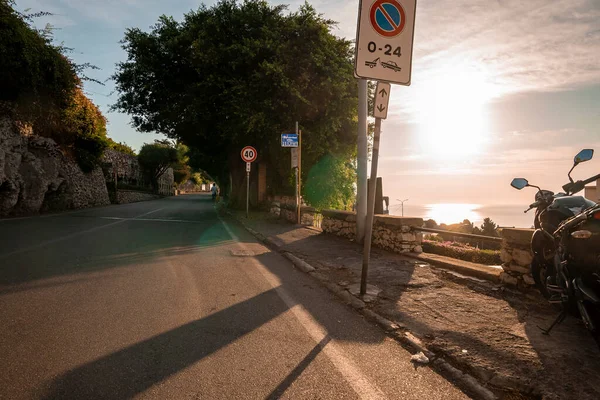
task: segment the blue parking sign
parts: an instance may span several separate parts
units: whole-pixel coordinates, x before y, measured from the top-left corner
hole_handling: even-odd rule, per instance
[[[298,147],[299,143],[298,135],[294,133],[291,133],[287,134],[281,134],[281,146],[284,147],[289,147],[293,148]]]

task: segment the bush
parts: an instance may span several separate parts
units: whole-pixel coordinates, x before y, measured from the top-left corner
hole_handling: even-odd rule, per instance
[[[51,44],[51,39],[30,26],[26,20],[27,17],[13,10],[14,1],[10,0],[0,0],[0,102],[11,105],[2,111],[13,111],[17,108],[22,121],[36,124],[42,124],[52,121],[58,111],[66,106],[73,92],[80,83],[76,73],[76,67],[67,57],[63,55],[60,48]]]
[[[124,143],[120,142],[116,142],[112,139],[111,138],[107,138],[108,143],[108,147],[114,150],[118,151],[122,153],[127,154],[134,156],[136,156],[136,154],[134,150],[128,145]]]
[[[108,145],[106,134],[106,120],[97,106],[85,96],[81,89],[81,81],[77,74],[79,68],[63,54],[63,48],[53,45],[49,32],[41,32],[29,25],[33,17],[48,14],[43,12],[26,16],[14,10],[14,0],[0,0],[0,114],[5,114],[16,120],[32,125],[35,134],[51,138],[74,156],[81,169],[85,172],[90,172],[99,165],[101,156]]]
[[[442,243],[429,240],[423,240],[422,246],[424,252],[442,255],[466,261],[488,265],[500,265],[502,262],[500,258],[500,251],[492,250],[481,250],[458,243],[444,242]]]

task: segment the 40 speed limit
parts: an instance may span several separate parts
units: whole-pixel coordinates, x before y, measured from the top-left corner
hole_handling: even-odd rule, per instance
[[[377,44],[375,42],[371,41],[370,43],[369,41],[367,48],[370,53],[374,53],[378,50],[383,52],[385,48],[385,50],[384,54],[389,56],[394,55],[398,57],[401,57],[401,48],[402,47],[398,46],[394,49],[391,45],[387,44],[382,48],[378,48]]]

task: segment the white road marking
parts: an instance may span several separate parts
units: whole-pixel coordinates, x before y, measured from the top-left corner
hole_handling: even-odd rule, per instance
[[[101,219],[118,220],[139,221],[145,221],[166,222],[172,222],[193,223],[199,223],[203,221],[184,220],[176,219],[163,219],[141,218],[132,218],[112,217],[97,217]]]
[[[11,256],[36,249],[47,245],[56,243],[65,240],[69,239],[85,234],[94,232],[104,228],[116,225],[124,222],[129,219],[123,219],[108,224],[82,231],[77,232],[64,236],[43,242],[39,243],[35,245],[24,248],[19,249],[12,252],[0,255],[0,259],[4,259]],[[164,207],[140,215],[131,219],[136,219],[162,210],[166,207]]]
[[[378,387],[371,383],[365,375],[355,366],[353,362],[346,357],[343,352],[332,339],[322,347],[322,351],[330,360],[361,399],[387,399],[387,397]],[[267,269],[259,262],[253,259],[254,263],[259,271],[288,307],[298,321],[306,330],[316,343],[320,343],[328,334],[325,328],[318,323],[303,306],[299,304],[281,287],[279,279]],[[246,245],[235,235],[222,219],[221,222],[228,233],[242,250],[247,251]]]

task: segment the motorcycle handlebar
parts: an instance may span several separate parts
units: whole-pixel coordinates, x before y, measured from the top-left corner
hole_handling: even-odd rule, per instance
[[[600,179],[600,174],[599,174],[584,181],[580,181],[568,183],[562,186],[566,193],[574,194],[584,189],[586,185]]]

